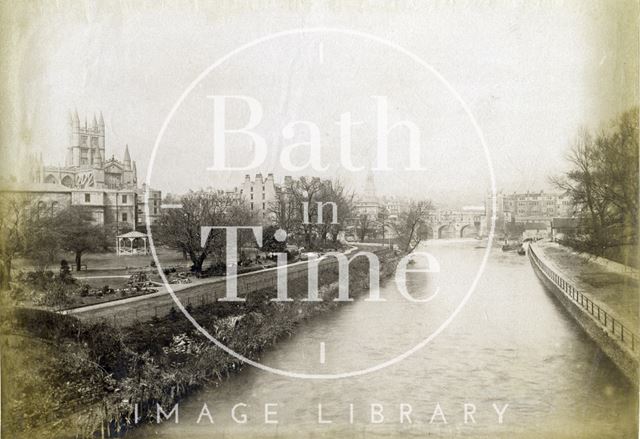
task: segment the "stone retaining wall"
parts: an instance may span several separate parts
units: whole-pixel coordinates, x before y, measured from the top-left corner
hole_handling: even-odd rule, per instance
[[[140,296],[134,300],[126,300],[109,302],[97,307],[89,307],[71,310],[64,312],[86,321],[105,321],[116,326],[126,326],[136,322],[142,322],[150,320],[154,317],[161,317],[167,314],[172,307],[177,308],[176,304],[168,293],[148,295],[148,297]],[[186,287],[175,292],[183,306],[191,305],[196,306],[214,302],[226,295],[226,283],[224,278],[218,278],[210,282]],[[238,297],[243,297],[252,292],[260,290],[266,287],[276,287],[277,277],[277,269],[256,271],[237,276]],[[309,267],[307,263],[299,263],[286,266],[288,280],[306,278]],[[337,269],[337,260],[332,257],[319,261],[318,273]],[[393,252],[387,249],[371,250],[380,260],[382,269],[384,269],[384,260],[392,257]]]
[[[549,276],[544,270],[542,264],[545,264],[545,259],[540,252],[536,252],[535,245],[531,245],[528,250],[530,261],[536,274],[548,290],[563,306],[567,312],[579,325],[586,333],[614,363],[635,386],[639,384],[638,375],[638,347],[634,343],[632,348],[619,339],[619,335],[611,334],[606,325],[602,325],[602,320],[594,318],[592,308],[582,306],[563,290],[562,286]],[[564,285],[570,284],[563,280]],[[561,277],[562,273],[555,273]]]

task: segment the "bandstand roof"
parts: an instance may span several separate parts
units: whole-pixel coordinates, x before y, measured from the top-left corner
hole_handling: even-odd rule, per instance
[[[130,231],[130,232],[123,234],[117,236],[117,238],[146,238],[147,236],[146,234],[136,231]]]

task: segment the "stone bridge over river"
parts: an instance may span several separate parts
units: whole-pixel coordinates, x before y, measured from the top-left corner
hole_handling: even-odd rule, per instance
[[[474,211],[439,211],[431,216],[428,223],[428,236],[433,239],[448,239],[470,237],[476,237],[483,234],[484,214]]]

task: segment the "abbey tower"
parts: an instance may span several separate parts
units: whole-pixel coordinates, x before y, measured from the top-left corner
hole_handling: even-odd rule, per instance
[[[105,144],[105,125],[103,116],[100,111],[98,119],[95,114],[90,124],[85,117],[82,124],[76,110],[69,115],[69,142],[66,149],[65,166],[44,166],[42,172],[38,173],[42,178],[41,183],[60,184],[69,188],[80,189],[94,188],[99,189],[126,189],[135,190],[137,186],[137,171],[135,162],[131,160],[128,145],[125,145],[122,160],[116,159],[114,155],[107,159]]]

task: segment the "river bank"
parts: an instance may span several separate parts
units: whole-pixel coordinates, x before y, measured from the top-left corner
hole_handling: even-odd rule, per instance
[[[636,328],[640,327],[639,313],[640,309],[640,296],[638,292],[640,287],[637,277],[637,270],[617,263],[592,256],[578,253],[567,247],[552,242],[540,242],[535,245],[544,257],[561,271],[568,281],[572,283],[613,315],[626,326],[630,328]]]
[[[156,403],[167,407],[205,384],[212,386],[243,368],[243,363],[218,349],[197,332],[188,320],[173,309],[164,317],[154,318],[146,324],[135,324],[117,329],[104,323],[82,322],[72,317],[41,311],[18,309],[3,316],[3,375],[25,378],[2,386],[12,403],[6,410],[8,422],[3,422],[3,431],[14,437],[88,437],[94,435],[112,437],[124,434],[133,424],[145,422],[154,416]],[[330,300],[338,292],[337,265],[334,270],[321,271],[319,279],[321,302],[303,302],[298,300],[306,296],[307,278],[292,279],[289,283],[289,292],[294,301],[287,303],[271,302],[276,290],[270,286],[251,293],[245,303],[215,302],[189,308],[194,318],[220,341],[247,358],[258,360],[263,352],[283,338],[293,334],[302,322],[336,308],[343,303]],[[353,297],[367,290],[369,279],[369,264],[360,257],[349,266],[349,289]],[[389,252],[381,260],[381,279],[390,276],[395,269],[396,257]],[[140,419],[136,419],[135,403],[139,414],[148,414]]]
[[[366,374],[333,380],[300,379],[249,367],[212,386],[205,386],[179,401],[179,424],[173,417],[158,424],[149,422],[132,432],[130,439],[187,438],[191,439],[232,438],[343,438],[347,439],[413,437],[451,438],[456,437],[492,438],[637,439],[637,391],[537,280],[528,258],[498,249],[492,250],[485,271],[467,305],[443,332],[425,346],[396,364]],[[311,320],[262,354],[261,363],[281,370],[318,374],[350,372],[379,365],[403,354],[437,330],[465,294],[486,252],[473,241],[428,241],[417,250],[431,252],[440,263],[440,273],[407,273],[407,290],[416,298],[431,297],[439,285],[440,293],[432,300],[422,304],[404,301],[395,281],[385,282],[381,287],[382,304],[361,299]],[[247,422],[237,422],[230,413],[237,404],[236,419],[246,415]],[[214,422],[205,415],[197,423],[205,403]],[[271,419],[279,423],[264,423],[267,404]],[[319,345],[325,346],[325,362],[321,362]],[[465,417],[465,406],[474,413],[474,420]],[[494,405],[501,411],[508,404],[500,421]],[[432,416],[439,405],[443,415]],[[423,268],[421,260],[411,268]],[[167,414],[174,405],[164,405]],[[409,412],[410,421],[400,412]],[[323,416],[319,422],[319,404]]]
[[[611,280],[612,273],[604,268],[605,272],[588,272],[589,279],[602,277],[598,275],[607,275],[599,284],[587,283],[582,280],[580,267],[566,260],[566,250],[546,244],[540,245],[530,245],[528,252],[534,271],[544,285],[562,305],[566,311],[585,332],[616,365],[637,389],[638,383],[639,348],[636,326],[631,326],[629,322],[637,322],[637,309],[625,309],[620,305],[637,300],[637,288],[627,291]],[[567,267],[565,272],[558,265]],[[558,261],[561,256],[563,261]]]

